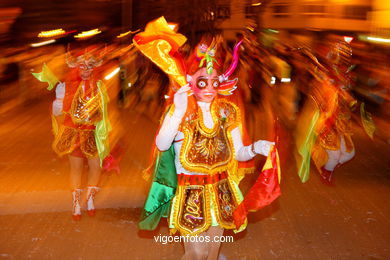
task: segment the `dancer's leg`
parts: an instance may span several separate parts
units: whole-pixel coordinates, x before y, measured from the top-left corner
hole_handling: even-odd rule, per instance
[[[341,155],[340,153],[339,163],[342,164],[352,159],[355,155],[355,149],[351,149],[353,150],[351,152],[347,152],[346,149],[345,141],[343,137],[341,137]]]
[[[70,155],[69,154],[70,170],[70,182],[72,190],[79,189],[81,188],[81,179],[83,168],[83,158],[78,157]]]
[[[218,259],[219,249],[222,242],[214,242],[216,236],[221,237],[223,234],[224,230],[218,226],[213,226],[215,227],[210,227],[207,231],[198,235],[198,241],[204,241],[202,242],[184,242],[185,254],[182,259],[189,260],[214,260]],[[206,240],[209,239],[209,241]]]

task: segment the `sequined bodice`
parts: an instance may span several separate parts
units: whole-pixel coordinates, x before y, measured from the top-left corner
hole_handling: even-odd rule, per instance
[[[203,121],[202,111],[199,109],[197,116],[196,116],[182,124],[181,129],[184,135],[184,139],[180,153],[180,162],[185,169],[192,172],[211,174],[226,171],[230,162],[231,164],[233,157],[233,145],[230,134],[231,127],[236,125],[235,109],[231,106],[225,103],[219,103],[211,108],[211,114],[213,121],[213,126],[211,129],[206,127]],[[231,116],[222,115],[220,111],[224,111]]]
[[[187,165],[191,165],[193,167],[202,168],[206,172],[217,167],[227,165],[231,158],[231,150],[230,146],[228,142],[227,134],[223,126],[223,123],[218,122],[214,128],[212,132],[206,132],[197,121],[193,126],[192,131],[187,132],[188,136],[191,140],[185,150],[184,154]]]
[[[73,99],[70,114],[74,123],[86,125],[94,125],[102,119],[101,102],[101,97],[99,93],[91,92],[89,96],[85,95],[82,86],[80,85]]]

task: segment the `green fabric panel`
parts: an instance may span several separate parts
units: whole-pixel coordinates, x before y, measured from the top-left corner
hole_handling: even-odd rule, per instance
[[[175,195],[177,184],[177,175],[174,160],[175,155],[173,145],[166,151],[162,152],[161,151],[157,157],[152,184],[143,210],[141,216],[139,224],[139,228],[145,230],[154,230],[157,226],[162,216],[163,217],[168,217],[171,201]]]
[[[310,171],[310,165],[311,151],[313,146],[314,146],[316,139],[316,135],[315,131],[317,122],[320,114],[318,109],[316,109],[313,116],[309,126],[308,129],[305,141],[299,149],[298,151],[302,158],[301,164],[298,171],[298,174],[302,182],[303,183],[304,183],[309,179]]]
[[[154,212],[148,212],[144,207],[144,209],[141,215],[141,219],[138,224],[140,230],[155,230],[158,225],[160,221],[161,217],[167,217],[167,216],[169,212],[170,205],[170,201],[168,200],[165,204],[158,206]],[[151,202],[153,201],[148,197],[148,202],[149,200],[151,204],[152,203],[156,201]]]
[[[111,125],[109,121],[108,115],[107,106],[109,99],[106,88],[104,84],[100,79],[97,83],[97,85],[99,89],[101,94],[102,116],[103,116],[101,121],[100,121],[96,124],[95,133],[96,146],[97,146],[98,153],[100,160],[100,165],[102,168],[102,163],[105,157],[109,154],[110,150],[108,141],[108,133],[112,130]]]
[[[175,164],[175,154],[173,145],[171,145],[171,146],[167,151],[161,152],[160,153],[157,160],[154,175],[154,181],[167,186],[172,187],[176,189],[177,185],[177,176]]]

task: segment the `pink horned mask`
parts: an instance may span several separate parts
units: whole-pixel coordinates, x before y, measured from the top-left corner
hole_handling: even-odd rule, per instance
[[[83,54],[81,54],[76,57],[72,56],[72,55],[68,48],[67,54],[66,52],[65,56],[65,60],[68,67],[73,68],[79,68],[80,72],[80,76],[85,80],[89,78],[93,72],[94,68],[101,66],[103,62],[103,54],[98,57],[94,56],[90,51],[86,49]]]
[[[233,53],[233,57],[232,62],[227,70],[223,74],[218,76],[216,70],[213,69],[213,63],[217,61],[215,61],[214,57],[216,50],[214,46],[213,42],[211,47],[209,47],[205,44],[200,44],[196,51],[195,57],[200,63],[198,68],[201,67],[201,69],[199,69],[191,76],[187,74],[187,80],[191,85],[192,90],[197,99],[202,101],[209,102],[218,94],[226,96],[233,94],[233,92],[237,87],[237,78],[232,80],[227,79],[233,74],[237,66],[239,58],[239,48],[242,43],[242,40],[235,45]],[[207,67],[203,67],[204,64]],[[194,60],[191,62],[195,62]]]

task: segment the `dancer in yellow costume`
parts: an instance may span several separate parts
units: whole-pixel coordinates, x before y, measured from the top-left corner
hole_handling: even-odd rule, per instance
[[[334,44],[331,50],[327,56],[327,75],[322,76],[322,80],[318,86],[314,86],[313,91],[313,96],[319,105],[320,115],[317,125],[317,141],[312,153],[313,159],[320,173],[321,178],[324,183],[328,185],[332,184],[333,175],[335,168],[351,160],[355,154],[355,149],[352,139],[351,116],[351,112],[356,106],[357,102],[349,92],[351,81],[349,73],[351,65],[351,59],[352,51],[350,47],[347,43],[341,41]]]
[[[59,82],[51,72],[48,67],[44,65],[42,72],[33,74],[38,80],[49,83],[49,91],[55,86],[56,98],[52,104],[53,124],[53,128],[55,135],[55,139],[52,146],[54,151],[60,156],[68,155],[70,166],[70,180],[72,191],[73,204],[72,217],[75,220],[81,220],[81,183],[83,168],[83,162],[87,158],[89,168],[87,184],[87,213],[91,216],[95,216],[95,207],[94,203],[95,197],[100,189],[98,186],[101,173],[101,166],[103,161],[109,153],[108,134],[111,129],[107,113],[108,95],[104,84],[99,78],[98,67],[102,66],[103,58],[96,55],[96,51],[89,48],[82,52],[75,57],[71,55],[69,51],[66,54],[66,62],[70,70],[64,82]]]
[[[238,104],[231,101],[230,96],[236,87],[237,80],[227,80],[233,72],[238,62],[238,45],[235,49],[233,61],[227,71],[221,75],[216,71],[217,41],[213,41],[203,42],[198,46],[186,66],[186,80],[189,84],[182,84],[169,102],[173,103],[168,109],[156,138],[156,146],[160,152],[156,162],[154,177],[154,182],[148,196],[140,224],[140,229],[154,229],[162,216],[169,217],[169,226],[173,232],[177,230],[182,235],[189,235],[208,236],[212,239],[223,234],[224,229],[235,229],[233,212],[242,200],[242,195],[237,185],[244,175],[238,163],[251,160],[256,154],[268,155],[274,143],[261,140],[251,144],[244,137],[243,118]],[[220,243],[194,242],[187,242],[183,243],[185,248],[185,259],[217,259]],[[135,38],[135,44],[144,44],[145,34]],[[171,179],[167,177],[169,173],[174,175]],[[240,231],[246,227],[243,225],[240,229],[234,231]],[[137,46],[144,52],[143,46]],[[168,40],[165,36],[159,39]],[[148,39],[156,39],[156,35]],[[225,98],[217,97],[224,94]]]

